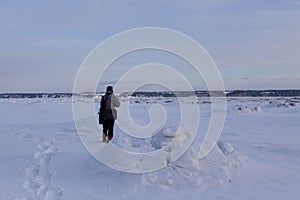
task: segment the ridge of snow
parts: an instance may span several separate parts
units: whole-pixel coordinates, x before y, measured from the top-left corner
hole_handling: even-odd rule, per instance
[[[199,154],[202,144],[198,143],[193,144],[183,156],[173,163],[169,164],[166,168],[155,172],[144,174],[142,180],[143,184],[148,185],[158,185],[164,189],[170,189],[181,190],[193,188],[203,190],[207,190],[217,186],[232,182],[232,177],[242,173],[244,166],[248,160],[246,156],[240,153],[236,152],[231,144],[225,142],[219,141],[215,146],[210,154],[205,159],[201,159]]]

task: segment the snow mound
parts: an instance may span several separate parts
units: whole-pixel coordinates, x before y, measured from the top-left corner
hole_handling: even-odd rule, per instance
[[[240,106],[235,106],[233,109],[238,111],[242,113],[248,113],[261,112],[262,110],[261,106],[258,106],[250,107],[246,105],[238,105]]]
[[[174,124],[167,124],[169,125],[165,127],[162,131],[164,137],[170,138],[174,138],[180,134],[180,132],[177,132],[177,126]]]
[[[269,105],[272,107],[295,107],[297,104],[299,102],[294,99],[273,99],[269,101]]]
[[[116,133],[117,137],[114,138],[114,143],[120,147],[120,148],[133,152],[147,152],[152,151],[163,148],[165,146],[170,143],[175,139],[182,141],[188,137],[190,133],[186,130],[185,129],[181,132],[177,131],[178,127],[179,126],[175,123],[167,123],[159,132],[152,137],[147,139],[141,139],[132,137],[126,134],[119,135],[122,132],[117,129]],[[180,134],[184,135],[181,138]]]
[[[159,171],[146,174],[144,174],[142,180],[145,185],[158,185],[165,189],[173,189],[178,190],[196,188],[196,189],[205,190],[221,185],[232,182],[234,177],[238,176],[242,171],[248,160],[246,156],[235,151],[234,147],[230,144],[225,142],[219,141],[207,157],[201,159],[199,154],[201,147],[201,143],[197,143],[192,145],[182,157],[175,162],[170,164],[165,168]]]

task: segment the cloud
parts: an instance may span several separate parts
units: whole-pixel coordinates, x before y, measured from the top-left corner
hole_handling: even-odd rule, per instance
[[[218,65],[224,77],[231,87],[241,87],[241,83],[240,78],[252,76],[260,76],[264,77],[269,74],[275,77],[278,75],[287,73],[292,74],[300,74],[300,59],[299,55],[300,49],[300,27],[297,25],[300,24],[300,9],[296,7],[290,8],[288,3],[280,9],[259,9],[252,18],[247,19],[247,24],[251,24],[251,30],[246,29],[243,31],[251,33],[249,34],[244,34],[242,30],[234,35],[243,35],[243,41],[239,38],[235,41],[224,43],[216,43],[209,45],[208,49],[214,59]],[[286,76],[281,79],[281,83],[276,80],[269,77],[255,83],[256,87],[259,88],[259,83],[262,86],[275,87],[275,85],[280,88],[280,83],[286,87],[291,87],[295,88],[299,87],[299,83],[295,79],[291,80]],[[254,84],[249,82],[245,87],[249,87]]]
[[[275,74],[272,74],[268,75],[259,75],[247,77],[239,78],[229,80],[225,81],[226,89],[285,89],[289,88],[298,89],[297,85],[300,85],[300,74],[279,74],[273,75]]]

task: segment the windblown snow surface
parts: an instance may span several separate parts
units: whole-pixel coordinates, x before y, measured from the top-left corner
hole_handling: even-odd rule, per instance
[[[165,168],[158,171],[142,174],[133,174],[117,171],[102,164],[89,154],[81,142],[75,128],[72,112],[73,101],[69,98],[53,99],[44,98],[40,99],[0,99],[0,106],[1,117],[0,126],[0,199],[54,200],[65,199],[74,200],[81,199],[85,200],[154,199],[168,199],[177,200],[188,199],[192,200],[205,199],[298,199],[300,184],[300,98],[227,98],[228,105],[226,121],[221,137],[209,155],[202,160],[199,156],[199,150],[210,119],[210,99],[200,99],[196,102],[192,102],[189,98],[185,100],[187,104],[199,104],[201,112],[199,130],[193,143],[183,156],[175,162],[167,164]],[[161,148],[175,139],[183,141],[189,136],[188,131],[176,135],[180,113],[177,100],[172,98],[137,98],[131,99],[123,97],[122,102],[130,101],[130,112],[136,123],[143,125],[149,123],[148,108],[157,103],[165,107],[168,117],[166,124],[156,135],[151,138],[143,140],[134,138],[123,133],[118,127],[118,123],[128,123],[124,121],[118,121],[115,130],[114,144],[126,150],[134,152],[146,152]],[[98,104],[94,99],[86,99],[86,103]],[[171,147],[170,151],[176,150],[176,146]],[[100,143],[101,137],[100,130],[98,134]]]

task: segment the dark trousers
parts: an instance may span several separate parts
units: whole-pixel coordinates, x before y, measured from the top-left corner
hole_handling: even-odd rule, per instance
[[[107,137],[107,135],[112,138],[113,136],[113,132],[115,120],[104,120],[103,123],[103,132]]]

